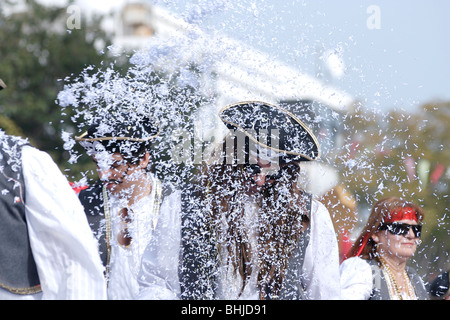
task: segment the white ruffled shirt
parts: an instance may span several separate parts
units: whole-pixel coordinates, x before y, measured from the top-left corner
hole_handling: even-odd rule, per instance
[[[108,299],[134,299],[139,292],[138,276],[144,251],[154,235],[155,227],[161,227],[165,222],[166,217],[176,212],[180,215],[180,209],[174,206],[179,206],[181,202],[176,197],[180,195],[175,193],[165,199],[161,204],[159,210],[154,211],[155,195],[155,188],[156,178],[151,174],[152,188],[152,192],[147,196],[141,199],[130,207],[132,211],[132,220],[128,225],[132,239],[130,246],[126,247],[120,246],[117,242],[117,235],[123,226],[119,217],[119,210],[127,206],[121,200],[110,196],[110,207],[112,234],[111,243],[111,249],[110,268],[108,286]]]
[[[329,212],[322,203],[313,199],[310,221],[311,230],[309,243],[306,250],[303,268],[302,283],[305,289],[307,299],[321,299],[325,300],[340,299],[339,264],[338,246],[336,236]],[[139,278],[141,289],[139,299],[178,299],[180,294],[180,287],[178,279],[178,262],[180,239],[180,229],[181,225],[175,211],[171,211],[164,219],[159,234],[159,240],[151,243],[146,250],[143,259],[142,268]],[[222,269],[222,280],[228,279],[220,285],[219,294],[219,299],[236,299],[241,287],[240,279],[234,279],[226,276],[226,269]],[[240,298],[249,300],[258,299],[258,291],[256,285],[256,278],[253,278]],[[252,212],[249,206],[247,214],[251,217]]]
[[[26,187],[26,204],[25,211],[31,247],[41,283],[42,293],[27,295],[17,295],[0,288],[0,299],[56,299],[60,300],[69,299],[106,299],[106,287],[103,274],[103,267],[98,253],[97,244],[88,223],[82,206],[67,180],[48,154],[30,146],[23,146],[22,155],[23,174]]]
[[[138,277],[140,291],[136,298],[140,299],[155,300],[177,300],[180,296],[181,290],[178,278],[178,272],[181,238],[181,195],[180,191],[176,191],[165,197],[162,203],[158,221],[149,244],[145,250],[142,259],[141,268]]]
[[[343,300],[368,300],[372,292],[373,284],[373,274],[371,266],[365,260],[358,257],[352,257],[343,261],[340,267],[341,281],[341,295]]]
[[[307,299],[318,300],[335,300],[341,298],[339,266],[339,252],[337,239],[333,223],[329,213],[325,206],[319,201],[313,200],[312,205],[310,221],[310,238],[305,255],[305,260],[303,266],[304,273],[303,278]]]

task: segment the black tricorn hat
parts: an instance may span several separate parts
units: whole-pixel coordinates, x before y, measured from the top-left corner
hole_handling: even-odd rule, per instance
[[[86,132],[74,138],[86,149],[89,143],[100,142],[108,151],[123,153],[123,148],[120,146],[124,145],[133,149],[137,146],[143,144],[148,144],[156,137],[160,134],[159,126],[154,123],[150,117],[131,112],[127,113],[106,114],[106,115],[96,119]]]
[[[219,113],[219,117],[230,130],[240,130],[254,142],[263,147],[279,153],[284,157],[296,161],[310,161],[317,160],[320,156],[319,145],[317,139],[308,127],[294,115],[288,111],[275,105],[258,101],[244,101],[224,107]],[[264,139],[260,139],[259,135],[262,131],[271,132],[276,132],[278,135],[278,145],[269,145]]]

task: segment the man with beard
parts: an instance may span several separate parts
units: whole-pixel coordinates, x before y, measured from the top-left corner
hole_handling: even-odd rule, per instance
[[[155,175],[150,172],[151,156],[151,142],[159,134],[157,126],[146,116],[130,113],[108,114],[97,121],[82,135],[76,138],[96,163],[100,182],[80,192],[80,199],[85,208],[86,214],[93,230],[99,240],[101,257],[106,268],[106,277],[108,285],[108,299],[133,299],[139,291],[137,279],[143,253],[153,236],[162,232],[168,236],[172,236],[162,231],[169,224],[174,226],[179,225],[179,196],[176,192],[164,197],[161,183]],[[162,260],[156,259],[152,261],[158,270],[166,270],[165,264],[173,263],[170,259]],[[177,239],[178,235],[173,235],[172,239],[178,248]]]
[[[326,208],[301,189],[297,182],[301,162],[317,160],[319,156],[318,143],[312,132],[292,114],[276,106],[261,102],[242,102],[223,108],[218,115],[231,132],[214,151],[211,158],[207,159],[191,191],[184,194],[182,224],[182,251],[178,274],[180,282],[180,297],[186,299],[340,299],[338,246],[331,218]],[[140,282],[143,292],[154,284],[150,260],[144,254]]]

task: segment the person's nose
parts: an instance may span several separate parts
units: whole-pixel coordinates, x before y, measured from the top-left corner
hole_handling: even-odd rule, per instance
[[[99,167],[97,167],[97,170],[100,180],[108,180],[112,174],[112,173],[111,169],[107,169],[105,168],[103,169]]]
[[[408,232],[406,236],[407,238],[412,239],[416,238],[415,234],[414,233],[412,228],[409,228]]]
[[[262,173],[257,174],[254,179],[257,186],[263,186],[265,184],[266,180],[266,174],[264,172],[260,172]]]

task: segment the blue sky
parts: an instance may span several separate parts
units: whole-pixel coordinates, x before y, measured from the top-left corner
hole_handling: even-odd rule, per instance
[[[414,110],[418,105],[434,100],[450,100],[450,18],[450,1],[442,0],[425,1],[421,0],[373,0],[369,1],[357,0],[279,0],[201,1],[189,0],[181,1],[157,0],[152,2],[170,9],[179,14],[187,16],[196,7],[204,12],[203,18],[194,21],[205,28],[213,28],[242,40],[263,51],[268,53],[313,76],[319,72],[320,53],[330,49],[338,49],[341,53],[345,68],[345,74],[338,79],[325,76],[324,80],[348,92],[363,102],[368,107],[383,110],[397,109]]]
[[[320,54],[329,50],[339,49],[345,68],[345,74],[339,78],[333,78],[325,75],[322,79],[341,89],[345,90],[369,108],[376,108],[382,111],[396,109],[415,111],[419,105],[436,100],[450,101],[450,1],[445,0],[244,0],[142,0],[167,8],[176,14],[184,16],[206,29],[213,29],[244,41],[254,47],[269,54],[310,75],[318,75],[321,64]],[[76,1],[106,12],[108,8],[121,6],[126,0],[99,0],[93,3],[89,0]],[[367,24],[374,16],[373,5],[377,10],[377,28],[369,28]],[[59,0],[40,0],[50,2]]]

